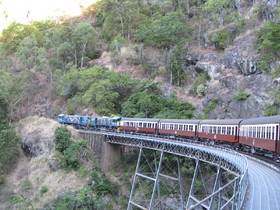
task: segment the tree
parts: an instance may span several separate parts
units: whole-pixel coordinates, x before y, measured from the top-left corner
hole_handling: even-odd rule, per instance
[[[28,88],[28,84],[26,84],[26,76],[28,75],[23,72],[17,74],[19,75],[13,75],[6,72],[0,71],[0,97],[6,105],[8,110],[8,116],[11,120],[13,117],[14,112],[17,106],[27,94],[26,89]]]
[[[187,53],[187,49],[182,46],[183,45],[178,45],[172,52],[168,66],[169,71],[170,69],[170,74],[171,74],[170,78],[172,78],[170,82],[171,82],[171,84],[177,83],[177,86],[181,86],[186,77],[186,75],[184,71],[184,69],[186,66],[187,62],[186,57]]]
[[[185,22],[185,18],[182,12],[171,12],[163,16],[158,19],[153,19],[150,23],[146,24],[140,26],[139,30],[136,31],[135,37],[137,41],[142,41],[147,44],[150,45],[157,47],[165,47],[169,48],[173,46],[177,43],[188,38],[188,29],[186,26]]]
[[[94,30],[90,23],[85,23],[81,22],[83,23],[78,23],[73,32],[73,40],[72,44],[75,46],[74,53],[74,60],[75,58],[74,64],[77,65],[78,65],[78,56],[80,59],[80,65],[81,69],[84,65],[84,64],[86,49],[88,43],[93,37]]]

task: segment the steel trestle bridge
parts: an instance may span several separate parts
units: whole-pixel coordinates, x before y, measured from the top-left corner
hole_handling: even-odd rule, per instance
[[[126,134],[118,133],[87,131],[79,131],[80,133],[87,134],[93,133],[104,136],[104,141],[114,145],[123,145],[139,147],[139,151],[136,168],[128,203],[128,209],[213,209],[249,209],[255,207],[251,204],[256,201],[247,198],[248,192],[252,187],[249,183],[251,172],[248,174],[248,160],[245,156],[230,149],[219,146],[212,146],[208,143],[182,138],[168,138],[145,135]],[[184,160],[187,158],[193,161],[190,167],[192,168],[191,181],[184,178],[187,171]],[[277,187],[280,183],[279,179],[276,186],[275,198],[271,198],[277,200],[278,194]],[[272,208],[267,209],[278,209],[279,205],[277,201]],[[280,178],[278,170],[275,179]],[[244,199],[247,206],[244,206]]]

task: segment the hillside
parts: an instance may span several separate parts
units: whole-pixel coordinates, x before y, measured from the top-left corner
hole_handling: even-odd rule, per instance
[[[116,88],[102,85],[102,82],[94,85],[85,80],[80,80],[83,76],[79,69],[101,66],[122,74],[129,74],[131,79],[142,81],[157,82],[162,93],[146,90],[151,102],[160,96],[191,103],[197,108],[188,110],[190,118],[246,118],[277,114],[279,109],[278,91],[279,48],[277,44],[277,23],[279,19],[277,2],[262,0],[255,1],[245,0],[236,1],[220,0],[182,4],[169,1],[153,1],[141,4],[136,1],[126,4],[105,0],[83,9],[83,15],[78,18],[70,18],[61,24],[50,21],[44,22],[35,22],[25,25],[15,23],[3,31],[2,38],[3,62],[2,69],[6,78],[17,74],[10,83],[2,87],[3,92],[14,96],[10,98],[3,95],[3,101],[11,118],[16,119],[36,114],[41,116],[54,117],[61,112],[87,114],[135,116],[146,117],[161,117],[174,118],[178,116],[187,117],[187,115],[178,114],[181,110],[174,110],[174,105],[158,103],[159,110],[141,107],[141,102],[132,101],[138,91],[142,92],[145,86],[133,88],[129,86]],[[276,41],[261,35],[272,28],[275,21]],[[129,114],[123,110],[128,106],[135,106],[136,110]],[[101,95],[90,95],[98,88]],[[273,51],[270,46],[275,41]],[[102,97],[105,90],[107,97]],[[112,10],[113,6],[120,9]],[[125,13],[126,9],[132,13]],[[127,89],[124,93],[121,89]]]

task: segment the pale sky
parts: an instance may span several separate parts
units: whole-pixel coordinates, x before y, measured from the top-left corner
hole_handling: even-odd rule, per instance
[[[3,29],[7,27],[9,23],[15,20],[22,23],[27,23],[32,20],[42,20],[50,18],[54,18],[60,16],[77,16],[81,14],[83,8],[85,8],[90,5],[96,2],[98,0],[0,0],[0,34]]]

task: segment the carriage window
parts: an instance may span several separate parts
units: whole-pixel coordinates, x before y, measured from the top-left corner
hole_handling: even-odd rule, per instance
[[[175,124],[174,126],[174,130],[178,130],[178,124]]]
[[[179,125],[179,130],[183,130],[183,125]]]
[[[205,126],[202,126],[202,132],[207,132],[205,130]]]
[[[173,130],[173,124],[170,124],[170,130]]]
[[[139,127],[142,127],[143,125],[144,124],[140,122],[139,125]]]
[[[146,128],[147,127],[147,123],[143,123],[143,127]]]
[[[230,135],[231,131],[231,127],[227,127],[227,135]]]
[[[226,134],[226,127],[222,127],[222,134]]]
[[[265,139],[265,127],[263,125],[261,129],[261,134],[260,138]]]
[[[193,131],[193,125],[189,125],[189,131]]]
[[[217,133],[220,134],[221,132],[221,127],[219,126],[217,130]]]
[[[268,126],[267,129],[267,139],[271,139],[271,126]]]
[[[213,126],[213,133],[217,133],[216,132],[217,127],[215,126]]]
[[[260,138],[261,127],[257,127],[257,138]]]
[[[275,126],[272,126],[271,139],[273,139],[274,141],[275,137]]]
[[[161,127],[163,129],[165,129],[165,124],[162,124]]]

